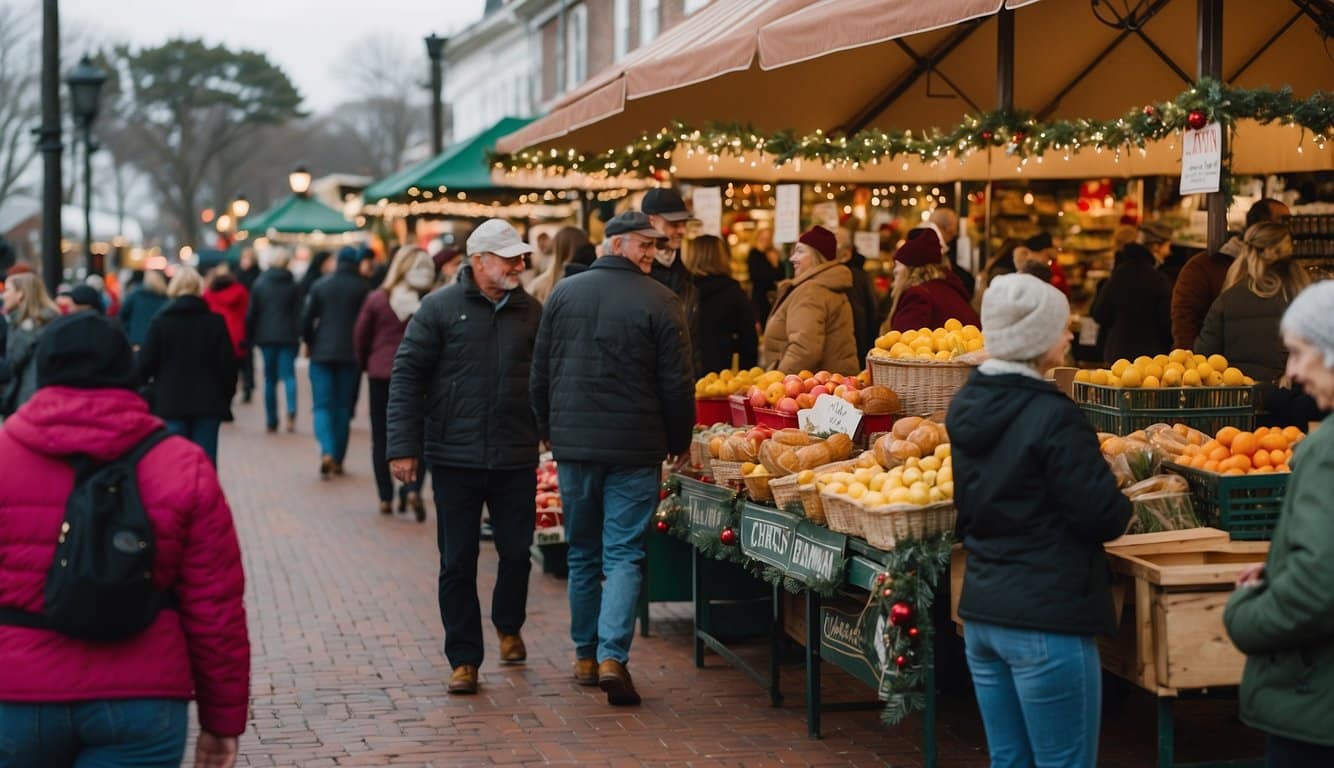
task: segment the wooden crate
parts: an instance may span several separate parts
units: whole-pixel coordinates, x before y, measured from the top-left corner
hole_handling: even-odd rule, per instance
[[[1117,591],[1125,596],[1117,605],[1119,624],[1115,638],[1099,638],[1104,668],[1159,696],[1176,696],[1179,690],[1239,685],[1245,656],[1233,646],[1222,625],[1222,614],[1239,572],[1248,565],[1265,561],[1268,551],[1268,542],[1230,542],[1227,532],[1206,528],[1184,531],[1128,536],[1106,545]]]

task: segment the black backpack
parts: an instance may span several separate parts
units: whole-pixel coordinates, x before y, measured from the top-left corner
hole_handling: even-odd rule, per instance
[[[44,608],[40,614],[9,607],[0,608],[0,624],[52,630],[83,641],[114,642],[134,636],[151,625],[160,610],[173,604],[171,594],[154,589],[151,581],[155,552],[154,532],[139,493],[136,471],[140,459],[171,434],[160,428],[119,458],[100,466],[81,456],[71,459],[76,471],[75,483],[69,497],[54,556],[45,581]]]

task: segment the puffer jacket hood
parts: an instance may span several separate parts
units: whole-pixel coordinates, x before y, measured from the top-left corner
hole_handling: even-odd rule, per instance
[[[966,447],[978,453],[988,452],[1004,436],[1021,412],[1033,404],[1034,399],[1050,392],[1051,385],[1019,375],[992,376],[978,374],[971,387],[961,390],[951,402],[949,409],[949,433],[952,444]]]
[[[223,307],[233,311],[244,311],[249,293],[243,285],[229,277],[216,279],[207,292],[211,298],[209,302],[212,307]]]
[[[5,421],[4,428],[16,441],[35,453],[53,457],[82,454],[103,462],[117,458],[164,423],[149,412],[146,403],[134,392],[123,389],[83,390],[64,387],[45,387],[11,418]],[[97,397],[88,397],[89,392],[96,392]]]

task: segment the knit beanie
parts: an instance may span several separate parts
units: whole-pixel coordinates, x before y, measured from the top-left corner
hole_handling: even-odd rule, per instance
[[[1040,357],[1057,342],[1066,331],[1069,317],[1069,302],[1060,290],[1031,275],[1025,274],[1010,274],[996,277],[990,284],[983,295],[981,318],[987,351],[994,358],[1014,362],[1026,362]]]
[[[909,267],[918,267],[930,264],[942,264],[942,252],[940,240],[934,230],[927,228],[922,228],[920,233],[908,240],[898,249],[894,256],[895,260]]]
[[[339,249],[336,256],[337,263],[340,265],[355,265],[361,260],[361,249],[353,245],[346,245]]]
[[[1326,366],[1334,369],[1334,280],[1325,280],[1311,285],[1301,292],[1290,304],[1280,321],[1282,331],[1302,338],[1322,351]]]
[[[806,245],[819,252],[825,261],[832,261],[837,256],[837,239],[835,234],[823,226],[815,225],[799,237],[798,242]]]
[[[62,386],[85,389],[110,388],[137,389],[138,383],[131,347],[125,334],[115,322],[99,314],[85,312],[59,318],[46,326],[37,345],[35,357],[37,387]]]

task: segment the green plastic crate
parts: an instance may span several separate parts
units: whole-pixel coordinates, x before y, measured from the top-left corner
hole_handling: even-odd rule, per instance
[[[1176,387],[1149,389],[1132,389],[1074,382],[1072,395],[1075,401],[1096,430],[1123,436],[1156,423],[1182,423],[1213,436],[1223,426],[1232,426],[1245,430],[1253,430],[1255,422],[1255,395],[1252,387]]]
[[[1226,476],[1166,462],[1163,467],[1184,477],[1190,486],[1197,513],[1206,524],[1228,532],[1233,540],[1270,540],[1276,527],[1290,473],[1274,473]]]

